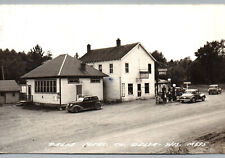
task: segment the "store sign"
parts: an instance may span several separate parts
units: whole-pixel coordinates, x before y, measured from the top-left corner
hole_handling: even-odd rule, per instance
[[[158,69],[159,76],[160,75],[166,75],[167,73],[167,69]]]
[[[140,79],[148,79],[149,77],[149,72],[140,72]]]

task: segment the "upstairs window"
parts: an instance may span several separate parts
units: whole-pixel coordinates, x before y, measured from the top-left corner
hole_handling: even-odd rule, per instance
[[[102,71],[102,65],[101,64],[99,65],[98,66],[99,71],[103,72]]]
[[[129,63],[125,63],[125,72],[128,73],[129,73]]]
[[[110,64],[109,67],[109,72],[112,73],[113,73],[113,64]]]
[[[151,64],[148,64],[148,72],[151,73]]]

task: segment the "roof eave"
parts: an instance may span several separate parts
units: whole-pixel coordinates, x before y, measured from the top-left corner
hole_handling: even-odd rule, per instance
[[[73,77],[84,78],[99,77],[108,77],[108,75],[106,74],[102,74],[104,75],[67,75],[53,76],[47,76],[33,77],[25,77],[22,79],[39,79],[42,78],[40,79],[49,78],[62,78]]]

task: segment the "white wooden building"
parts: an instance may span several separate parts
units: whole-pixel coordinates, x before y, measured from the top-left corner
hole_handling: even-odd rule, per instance
[[[109,101],[125,101],[137,99],[142,98],[151,98],[155,96],[155,61],[154,57],[145,49],[141,43],[137,43],[122,45],[120,39],[117,39],[115,47],[105,48],[92,50],[90,44],[87,45],[87,53],[79,59],[91,66],[108,75],[108,77],[104,77],[104,100]]]
[[[17,84],[15,80],[0,80],[0,104],[2,104],[17,103],[19,100],[19,96],[20,88],[18,84]]]
[[[76,101],[79,96],[90,95],[98,96],[99,100],[103,100],[103,77],[107,76],[107,75],[83,63],[77,59],[70,56],[66,54],[59,56],[52,60],[47,62],[28,73],[22,76],[22,78],[26,79],[26,92],[29,100],[31,100],[36,103],[41,103],[52,106],[59,105],[65,105],[72,101]]]

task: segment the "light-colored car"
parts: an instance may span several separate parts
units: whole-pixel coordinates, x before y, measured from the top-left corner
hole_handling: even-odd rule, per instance
[[[193,103],[197,101],[204,101],[206,97],[205,94],[201,93],[200,93],[198,89],[187,89],[184,94],[182,94],[180,98],[180,102],[191,102]]]
[[[222,89],[216,84],[212,85],[209,85],[208,92],[209,95],[214,94],[221,94],[222,93]]]

